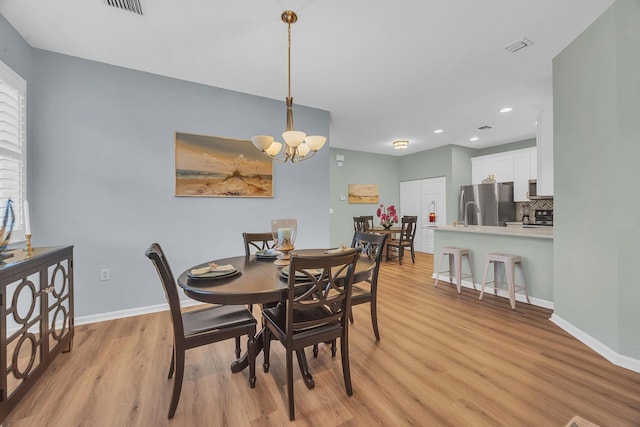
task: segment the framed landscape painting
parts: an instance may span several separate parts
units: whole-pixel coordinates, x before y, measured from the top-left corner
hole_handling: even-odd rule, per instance
[[[378,203],[379,199],[379,190],[378,185],[372,184],[348,184],[349,203],[356,204],[371,204]]]
[[[272,160],[265,156],[248,140],[235,139],[212,136],[207,136],[175,132],[175,196],[214,197],[273,197],[273,165]]]

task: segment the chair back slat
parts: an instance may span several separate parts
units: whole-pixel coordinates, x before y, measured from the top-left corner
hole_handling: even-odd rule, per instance
[[[389,234],[379,234],[360,232],[356,231],[354,234],[351,245],[352,248],[360,248],[362,255],[367,257],[376,263],[370,277],[367,281],[372,284],[372,292],[376,292],[374,288],[377,286],[377,280],[383,254],[383,249]]]
[[[321,326],[334,322],[343,322],[348,310],[353,280],[353,272],[361,249],[355,248],[334,254],[318,256],[310,256],[291,254],[287,307],[287,340],[293,340],[294,333],[303,330]]]
[[[364,217],[360,216],[356,216],[358,217],[353,217],[354,225],[354,231],[367,231],[367,222]]]
[[[417,216],[402,216],[402,228],[400,240],[403,242],[409,242],[413,241],[416,232],[417,224]]]

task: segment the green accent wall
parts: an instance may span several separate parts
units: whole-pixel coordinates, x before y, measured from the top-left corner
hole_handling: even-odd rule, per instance
[[[636,269],[638,249],[640,245],[640,227],[637,215],[640,210],[640,197],[634,194],[640,180],[640,171],[637,162],[640,157],[640,52],[640,0],[618,0],[586,30],[553,60],[555,216],[554,263],[554,284],[555,314],[622,355],[638,359],[640,355],[640,287]]]
[[[329,207],[334,211],[330,216],[330,246],[350,245],[354,233],[353,222],[353,216],[374,215],[375,221],[375,214],[378,204],[351,204],[348,200],[348,184],[375,184],[379,186],[379,203],[399,206],[399,180],[401,157],[332,148],[330,152],[330,170]],[[336,155],[344,155],[344,160],[339,168]],[[345,200],[340,200],[341,196],[345,196]]]
[[[494,154],[516,150],[529,148],[536,147],[536,138],[532,138],[524,140],[495,146],[494,146],[476,150],[474,156],[480,156]]]

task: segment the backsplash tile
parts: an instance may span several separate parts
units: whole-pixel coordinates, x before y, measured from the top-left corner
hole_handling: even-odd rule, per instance
[[[533,221],[535,217],[534,216],[535,210],[542,209],[553,210],[553,199],[543,199],[541,200],[533,200],[526,202],[516,202],[516,221],[522,221],[524,215],[529,215],[530,220]]]

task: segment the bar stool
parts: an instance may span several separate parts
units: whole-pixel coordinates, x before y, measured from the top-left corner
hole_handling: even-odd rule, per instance
[[[524,273],[521,256],[501,253],[490,253],[486,255],[481,292],[478,300],[482,300],[485,288],[489,284],[493,283],[494,294],[497,294],[497,290],[503,281],[505,271],[511,309],[515,309],[515,294],[517,290],[524,290],[526,301],[530,304]],[[488,270],[492,262],[494,265],[494,280],[487,283]],[[521,283],[518,287],[515,283],[515,267],[519,267]]]
[[[445,246],[441,248],[441,253],[438,270],[434,286],[437,287],[440,273],[449,273],[449,278],[450,282],[453,282],[451,274],[453,273],[457,281],[457,292],[461,293],[461,287],[462,279],[465,278],[471,277],[474,288],[476,290],[473,265],[470,256],[469,249],[463,248]],[[449,259],[449,271],[442,271],[441,266],[444,255],[448,255]],[[462,268],[462,257],[466,257],[468,264],[470,274],[463,275]]]

